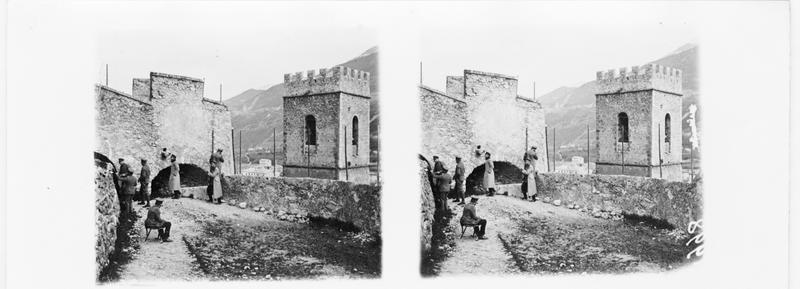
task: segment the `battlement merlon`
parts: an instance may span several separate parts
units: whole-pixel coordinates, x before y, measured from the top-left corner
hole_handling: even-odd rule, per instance
[[[301,72],[284,75],[284,82],[287,92],[287,97],[341,92],[370,98],[370,73],[346,67],[334,67],[329,69],[322,68],[317,71],[311,69],[305,73]]]
[[[596,74],[596,94],[606,94],[646,90],[652,89],[682,95],[682,78],[683,74],[681,70],[656,64],[648,64],[641,66],[625,67],[617,69],[612,69],[605,71],[598,71]]]

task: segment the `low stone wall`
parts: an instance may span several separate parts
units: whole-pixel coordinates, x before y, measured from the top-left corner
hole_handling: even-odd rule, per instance
[[[306,178],[269,178],[239,175],[224,176],[223,187],[223,198],[227,200],[235,200],[239,202],[246,202],[248,207],[263,207],[275,213],[282,211],[294,214],[333,219],[353,224],[360,229],[372,233],[380,233],[380,186],[349,183],[341,181]]]
[[[434,221],[435,207],[435,203],[434,198],[427,174],[423,168],[419,170],[421,189],[421,238],[420,236],[422,255],[424,259],[430,249],[431,249],[433,229],[432,229]]]
[[[96,206],[96,226],[97,230],[96,249],[96,276],[99,276],[100,272],[109,264],[109,256],[114,252],[117,235],[116,235],[119,222],[120,208],[118,196],[115,188],[113,178],[111,173],[102,168],[97,168],[95,180]]]
[[[666,221],[677,228],[686,230],[689,222],[699,220],[702,216],[702,183],[688,183],[667,181],[662,179],[615,175],[584,175],[549,173],[540,173],[537,182],[539,198],[549,197],[554,200],[560,200],[565,205],[575,204],[587,208],[595,208],[610,211],[620,211],[626,214],[634,214]]]

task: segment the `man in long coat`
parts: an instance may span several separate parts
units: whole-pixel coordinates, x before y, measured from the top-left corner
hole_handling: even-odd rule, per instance
[[[172,194],[172,199],[177,199],[181,197],[180,188],[181,188],[180,183],[180,171],[179,166],[176,160],[176,156],[172,155],[170,160],[171,162],[170,170],[170,174],[168,186],[169,189]]]
[[[210,181],[210,185],[213,193],[211,197],[212,197],[212,202],[215,201],[219,204],[221,204],[222,197],[223,197],[222,193],[221,178],[221,168],[217,167],[213,167],[211,172],[209,173]]]
[[[486,159],[484,167],[483,187],[488,191],[487,196],[494,196],[496,189],[494,169],[494,164],[491,158],[491,153],[487,152],[485,154],[485,159]]]
[[[488,239],[485,237],[485,233],[487,222],[485,219],[481,218],[477,215],[476,208],[478,198],[472,196],[471,202],[464,207],[460,221],[460,224],[470,226],[478,225],[479,229],[476,233],[478,239],[483,240]]]

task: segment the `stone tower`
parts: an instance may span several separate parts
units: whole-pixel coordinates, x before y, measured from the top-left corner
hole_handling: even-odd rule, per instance
[[[682,74],[680,70],[655,64],[648,64],[641,67],[621,68],[617,71],[597,72],[596,113],[596,132],[599,155],[597,170],[597,174],[619,174],[660,178],[671,180],[681,180],[682,174],[681,166],[682,138],[681,122],[682,116]]]
[[[334,67],[330,69],[311,70],[304,76],[302,72],[284,75],[284,84],[287,91],[283,99],[284,121],[284,150],[285,156],[284,177],[308,177],[340,180],[361,183],[369,183],[369,152],[370,101],[369,73],[345,67]]]

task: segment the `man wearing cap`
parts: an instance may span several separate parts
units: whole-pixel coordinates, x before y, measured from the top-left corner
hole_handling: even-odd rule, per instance
[[[437,192],[436,199],[437,207],[439,207],[443,210],[448,211],[447,202],[447,196],[450,191],[450,184],[453,178],[447,173],[447,169],[443,169],[439,174],[434,176],[436,180],[437,186]]]
[[[538,157],[536,153],[537,148],[536,146],[532,146],[529,150],[525,152],[523,159],[524,160],[524,164],[528,164],[535,163],[536,160],[538,160]],[[534,169],[535,171],[535,167],[534,165]]]
[[[117,186],[118,192],[122,190],[122,178],[131,173],[129,167],[127,163],[125,163],[123,158],[119,158],[118,161],[119,165],[119,169],[117,175]]]
[[[224,158],[222,154],[223,150],[224,149],[218,148],[214,154],[213,152],[209,160],[211,167],[221,168],[222,163],[224,162]]]
[[[173,242],[169,238],[171,226],[171,223],[162,219],[160,209],[163,203],[163,200],[156,200],[155,205],[148,209],[147,219],[145,221],[145,226],[148,228],[153,228],[158,229],[159,234],[159,238],[164,242]]]
[[[124,204],[122,208],[124,212],[129,214],[133,213],[132,204],[132,200],[134,195],[136,191],[137,180],[132,173],[128,172],[120,179],[121,187],[122,191],[121,198],[122,196],[121,203]]]
[[[147,163],[147,159],[142,159],[141,162],[142,167],[140,173],[138,181],[140,185],[139,192],[141,198],[139,204],[145,207],[150,207],[150,169]]]
[[[530,150],[526,151],[524,155],[524,167],[523,171],[524,177],[522,187],[523,195],[523,199],[527,199],[530,194],[532,202],[536,200],[536,193],[537,195],[535,177],[537,173],[535,165],[536,160],[538,160],[538,156],[536,153],[537,146],[532,146]]]
[[[456,157],[456,166],[453,178],[455,182],[455,188],[456,198],[455,203],[460,201],[459,205],[465,205],[465,167],[462,161],[461,157]]]
[[[479,199],[475,197],[472,197],[470,203],[465,206],[460,221],[461,225],[470,226],[478,225],[480,227],[476,233],[479,240],[483,240],[487,239],[485,236],[485,232],[487,221],[479,217],[476,212],[476,206]]]

